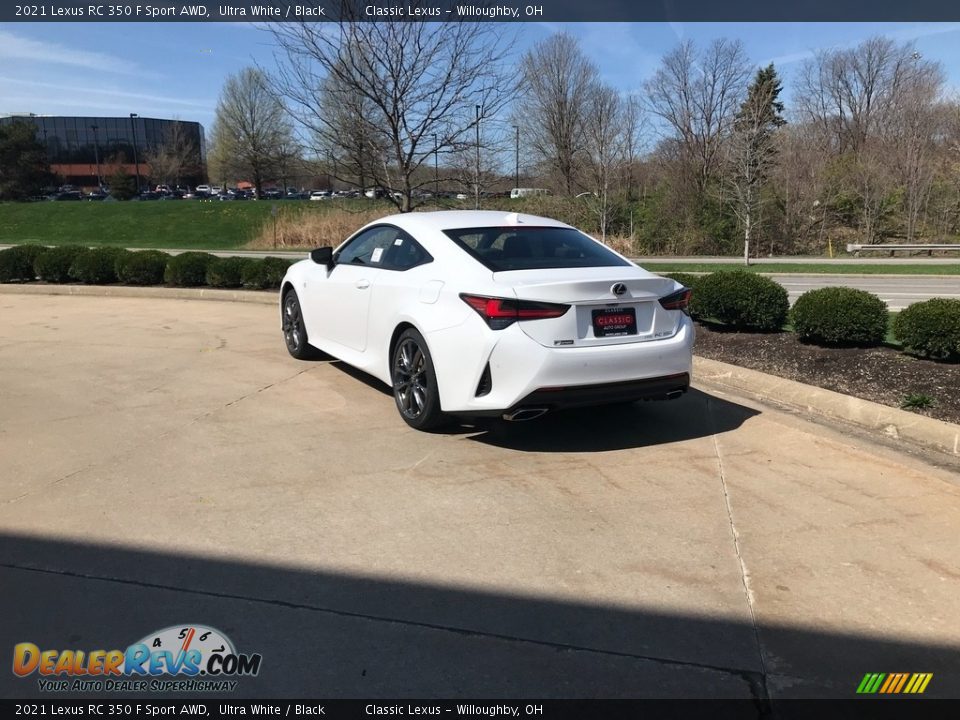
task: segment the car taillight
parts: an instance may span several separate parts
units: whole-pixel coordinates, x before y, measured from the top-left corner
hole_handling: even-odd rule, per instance
[[[670,310],[680,310],[689,316],[689,304],[692,293],[692,289],[684,287],[674,293],[658,299],[663,308]]]
[[[569,305],[547,303],[464,294],[460,294],[461,299],[478,313],[487,323],[494,330],[504,329],[516,321],[555,318],[563,316],[569,309]]]

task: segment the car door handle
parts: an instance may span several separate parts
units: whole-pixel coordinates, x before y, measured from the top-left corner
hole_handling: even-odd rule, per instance
[[[359,289],[365,289],[370,286],[370,282],[366,279],[362,279],[355,282],[355,287]]]

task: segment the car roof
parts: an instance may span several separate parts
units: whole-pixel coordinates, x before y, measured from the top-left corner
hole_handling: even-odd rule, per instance
[[[467,210],[442,211],[403,213],[385,217],[372,224],[385,223],[393,224],[415,235],[417,232],[480,227],[524,226],[553,227],[567,228],[571,226],[556,220],[534,215],[501,211]]]

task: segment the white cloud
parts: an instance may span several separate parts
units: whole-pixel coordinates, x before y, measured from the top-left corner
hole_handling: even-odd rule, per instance
[[[216,101],[210,100],[185,99],[177,97],[155,95],[100,88],[86,87],[22,80],[5,76],[0,76],[0,82],[33,87],[39,87],[66,92],[75,96],[66,98],[69,102],[81,105],[90,105],[89,99],[98,96],[104,96],[121,99],[128,101],[141,101],[155,104],[159,106],[174,105],[210,110],[215,106]],[[65,96],[61,95],[56,100],[63,100]]]
[[[892,30],[881,30],[869,33],[870,36],[879,35],[903,42],[906,42],[932,36],[960,31],[960,23],[928,23]],[[864,36],[857,39],[838,44],[789,53],[764,60],[758,64],[764,66],[770,63],[781,66],[799,62],[812,58],[820,51],[854,47],[868,37]]]
[[[19,63],[26,62],[63,65],[124,75],[136,75],[143,76],[143,72],[129,61],[106,53],[80,50],[55,43],[41,41],[17,35],[8,31],[0,30],[0,60],[12,60]]]

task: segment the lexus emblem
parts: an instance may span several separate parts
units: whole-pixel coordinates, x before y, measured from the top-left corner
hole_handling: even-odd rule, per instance
[[[627,292],[627,288],[625,284],[621,282],[618,282],[611,287],[611,291],[614,295],[619,296],[623,295]]]

